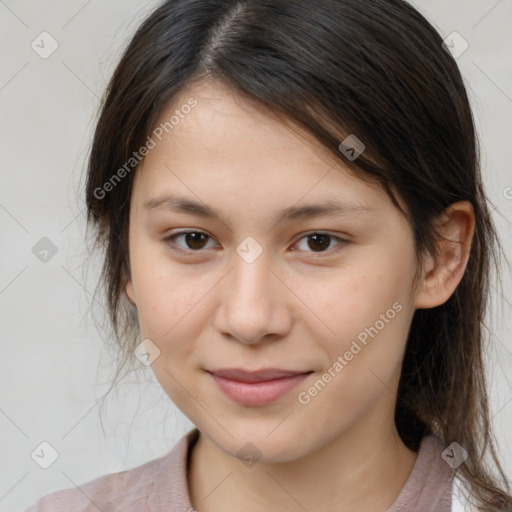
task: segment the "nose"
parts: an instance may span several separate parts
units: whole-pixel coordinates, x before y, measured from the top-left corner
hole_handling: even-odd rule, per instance
[[[234,258],[234,267],[222,281],[222,287],[220,291],[220,303],[216,313],[214,324],[217,330],[225,336],[229,336],[245,344],[255,344],[281,338],[289,332],[292,322],[291,300],[293,296],[278,276],[276,270],[269,267],[269,263],[264,253],[250,264],[236,254]]]

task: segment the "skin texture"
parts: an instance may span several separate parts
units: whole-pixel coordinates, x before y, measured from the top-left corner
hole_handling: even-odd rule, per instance
[[[183,91],[162,113],[158,125],[194,96],[198,103],[146,157],[135,177],[130,206],[129,248],[131,275],[125,291],[137,308],[143,339],[150,339],[161,352],[151,366],[165,392],[202,433],[191,455],[188,480],[192,504],[198,512],[225,511],[314,510],[320,512],[350,510],[385,511],[395,500],[413,468],[417,456],[401,443],[393,418],[400,368],[414,309],[434,307],[446,301],[460,281],[467,263],[474,224],[470,203],[458,202],[445,214],[445,234],[464,243],[441,241],[439,257],[426,257],[419,287],[411,289],[417,263],[410,225],[379,186],[372,186],[349,173],[341,160],[336,162],[311,138],[215,82],[201,82]],[[314,372],[288,394],[266,406],[247,406],[234,403],[221,392],[205,369],[231,368],[258,369],[267,367]],[[347,351],[360,333],[380,320],[395,303],[394,315],[361,348],[306,405],[298,400],[299,393],[306,391]],[[369,211],[275,222],[273,217],[283,208],[323,203],[330,198],[363,205]],[[221,211],[222,220],[175,212],[162,208],[144,209],[144,203],[163,194],[179,194]],[[251,264],[237,254],[237,247],[251,236],[263,251]],[[250,442],[258,462],[248,467],[237,452]],[[199,231],[209,236],[186,241],[185,235],[165,241],[180,230]],[[315,243],[305,236],[320,232],[332,236]]]

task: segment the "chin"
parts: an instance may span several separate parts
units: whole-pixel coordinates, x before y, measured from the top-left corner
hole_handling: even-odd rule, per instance
[[[312,448],[304,443],[304,433],[294,431],[279,424],[272,420],[272,427],[268,427],[268,422],[258,425],[254,424],[248,427],[243,421],[239,425],[231,424],[223,425],[229,433],[219,427],[213,432],[209,429],[204,430],[198,429],[221,450],[232,457],[236,458],[250,466],[250,465],[258,462],[271,463],[278,463],[287,462],[298,459],[308,454]]]

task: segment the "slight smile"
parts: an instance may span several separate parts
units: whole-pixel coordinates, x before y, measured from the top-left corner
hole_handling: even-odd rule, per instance
[[[255,371],[249,371],[238,369],[225,369],[221,370],[206,371],[216,383],[221,391],[229,398],[239,404],[249,406],[264,406],[277,400],[289,392],[309,375],[312,371],[303,372],[275,369],[266,369]]]

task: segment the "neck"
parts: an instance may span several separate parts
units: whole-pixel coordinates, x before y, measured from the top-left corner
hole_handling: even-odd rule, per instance
[[[279,463],[266,463],[260,462],[248,467],[222,450],[201,433],[192,451],[187,475],[191,504],[199,512],[212,512],[220,510],[231,512],[242,510],[249,512],[311,510],[318,512],[338,512],[358,510],[377,512],[385,512],[392,504],[405,484],[414,466],[417,455],[403,444],[395,428],[393,417],[383,418],[382,411],[374,410],[354,427],[308,455],[295,460]]]

